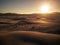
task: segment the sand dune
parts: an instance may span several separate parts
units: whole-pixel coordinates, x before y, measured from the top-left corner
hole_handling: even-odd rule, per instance
[[[0,45],[59,45],[60,41],[60,35],[54,34],[43,33],[39,32],[27,31],[16,31],[8,32],[4,31],[6,32],[0,32],[0,43],[1,41]]]

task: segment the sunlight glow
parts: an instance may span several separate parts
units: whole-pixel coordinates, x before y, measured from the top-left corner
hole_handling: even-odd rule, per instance
[[[43,5],[40,7],[41,13],[48,13],[49,11],[49,5],[45,4],[46,5]]]

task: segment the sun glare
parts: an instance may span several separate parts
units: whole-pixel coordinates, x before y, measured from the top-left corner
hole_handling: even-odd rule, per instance
[[[41,13],[48,13],[49,11],[49,5],[43,5],[40,7]]]

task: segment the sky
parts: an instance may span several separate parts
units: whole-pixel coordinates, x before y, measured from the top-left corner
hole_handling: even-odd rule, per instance
[[[26,14],[31,13],[40,13],[42,11],[40,10],[39,10],[42,4],[45,5],[43,4],[48,4],[50,7],[50,11],[48,12],[60,12],[60,0],[0,0],[0,13],[21,13],[25,14],[26,12]]]

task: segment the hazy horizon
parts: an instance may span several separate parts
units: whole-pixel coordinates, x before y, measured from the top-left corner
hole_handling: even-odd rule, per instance
[[[13,13],[24,14],[28,14],[37,13],[41,13],[42,11],[41,12],[41,7],[45,4],[49,6],[49,11],[48,9],[47,13],[56,12],[60,12],[60,0],[0,0],[0,7],[1,5],[0,9],[0,13]]]

